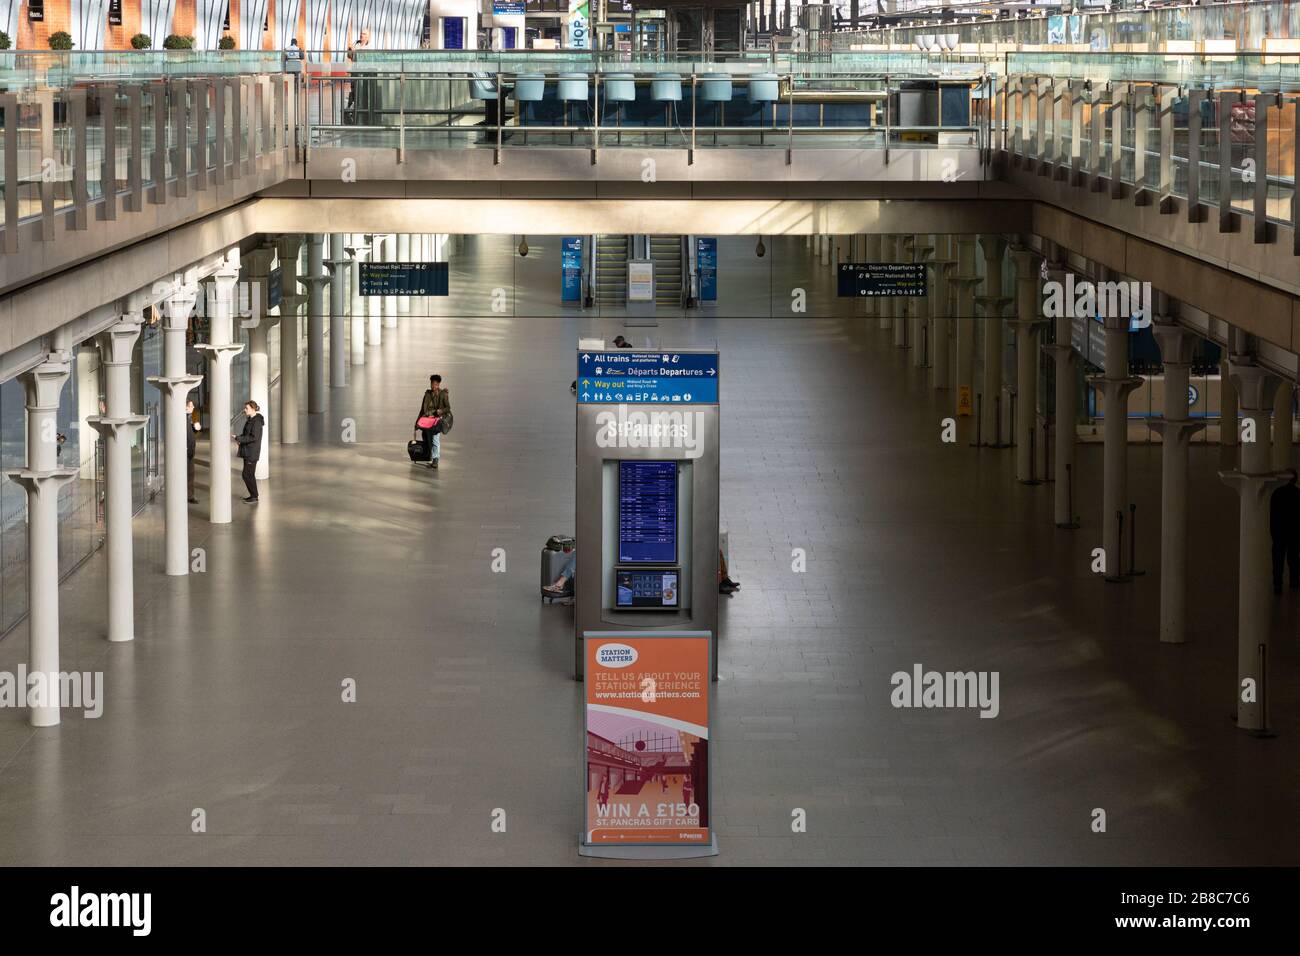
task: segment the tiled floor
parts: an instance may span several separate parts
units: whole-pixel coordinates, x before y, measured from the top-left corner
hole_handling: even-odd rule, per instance
[[[1054,529],[1049,488],[1015,484],[1011,453],[939,442],[943,405],[887,334],[859,320],[800,316],[787,319],[674,320],[653,334],[680,345],[717,340],[724,357],[722,509],[740,592],[724,606],[715,728],[715,818],[721,854],[709,863],[1295,863],[1299,855],[1300,720],[1296,598],[1279,599],[1272,693],[1277,740],[1251,740],[1229,722],[1235,659],[1236,496],[1217,480],[1218,448],[1192,450],[1192,643],[1176,648],[1157,642],[1159,446],[1132,448],[1130,488],[1139,507],[1141,580],[1108,586],[1088,573],[1089,550],[1099,543],[1100,447],[1081,450],[1080,531]],[[538,603],[536,553],[548,534],[573,529],[573,400],[568,391],[576,336],[622,329],[574,317],[526,318],[406,318],[293,446],[278,446],[259,508],[236,504],[233,524],[213,528],[196,512],[192,545],[206,549],[207,572],[176,580],[162,576],[160,506],[137,518],[137,641],[113,647],[103,642],[102,554],[63,585],[63,667],[105,671],[106,713],[96,721],[71,713],[60,728],[32,731],[20,710],[0,710],[0,864],[575,863],[580,820],[580,687],[571,678],[571,609]],[[892,708],[890,674],[918,663],[929,669],[999,671],[1001,714]],[[425,380],[433,370],[445,375],[457,417],[438,473],[411,467],[403,449]],[[0,643],[0,669],[14,670],[27,651],[23,628]],[[792,548],[807,550],[807,572],[791,571]],[[490,570],[495,547],[507,549],[507,573]],[[807,833],[791,833],[793,809],[807,811]],[[1091,832],[1094,807],[1107,811],[1106,833]],[[357,703],[341,702],[341,682],[356,680]],[[506,810],[506,833],[491,831],[493,809]],[[206,811],[206,833],[192,833],[194,810]],[[340,440],[346,418],[355,421],[356,443]]]

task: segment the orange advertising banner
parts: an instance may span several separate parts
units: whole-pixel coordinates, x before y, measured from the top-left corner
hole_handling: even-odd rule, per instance
[[[586,632],[585,637],[585,815],[584,840],[587,844],[705,846],[712,843],[709,815],[709,747],[710,635],[706,632]]]

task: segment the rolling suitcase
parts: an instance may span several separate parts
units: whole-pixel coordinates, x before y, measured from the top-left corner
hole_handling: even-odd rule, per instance
[[[429,460],[425,455],[424,443],[419,440],[412,440],[408,442],[408,454],[412,462],[424,462]]]
[[[574,538],[555,534],[541,551],[541,578],[540,585],[543,589],[554,582],[571,556],[574,546]],[[551,595],[542,590],[543,602],[558,600],[561,596]],[[571,586],[570,593],[564,597],[571,597]]]

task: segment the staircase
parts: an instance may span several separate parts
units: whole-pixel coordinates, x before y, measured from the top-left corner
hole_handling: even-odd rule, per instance
[[[612,236],[597,235],[595,249],[595,281],[593,297],[596,307],[625,307],[627,300],[627,264],[629,248],[629,237],[625,235]]]
[[[654,265],[655,301],[656,308],[680,309],[683,304],[683,276],[682,245],[681,236],[650,236],[649,240],[650,248],[650,257]]]

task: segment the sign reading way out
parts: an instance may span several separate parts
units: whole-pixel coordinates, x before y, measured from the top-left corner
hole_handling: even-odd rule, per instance
[[[361,262],[359,266],[359,295],[364,296],[385,296],[390,295],[413,296],[447,296],[449,292],[448,263],[442,262],[395,263],[389,262]]]
[[[927,266],[923,263],[841,263],[838,267],[838,297],[878,297],[883,296],[906,297],[924,297],[927,293]]]

